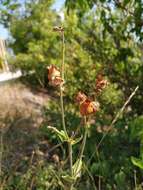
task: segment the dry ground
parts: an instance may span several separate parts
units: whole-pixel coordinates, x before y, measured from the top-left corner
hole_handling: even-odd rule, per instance
[[[38,127],[38,124],[41,122],[42,118],[42,110],[43,106],[47,103],[48,99],[48,95],[46,93],[38,92],[37,90],[37,92],[31,89],[25,85],[19,82],[16,82],[12,81],[14,82],[9,82],[5,84],[1,84],[0,87],[0,95],[1,93],[0,100],[0,120],[2,121],[4,118],[9,117],[9,119],[13,119],[17,117],[20,117],[18,121],[19,123],[21,119],[32,119],[35,124],[36,125],[32,127]]]
[[[0,84],[0,118],[1,140],[0,144],[2,155],[3,161],[2,170],[13,168],[12,165],[17,165],[16,163],[22,159],[25,156],[33,151],[39,142],[37,136],[38,138],[38,129],[43,121],[43,108],[45,104],[47,104],[49,98],[47,94],[39,91],[37,92],[32,90],[28,87],[21,83],[13,81],[14,82],[9,82],[5,84]],[[48,146],[48,142],[43,142],[47,146]]]

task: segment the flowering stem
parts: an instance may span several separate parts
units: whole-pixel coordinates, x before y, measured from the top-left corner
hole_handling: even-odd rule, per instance
[[[65,118],[64,109],[63,94],[63,82],[60,86],[60,99],[61,107],[62,121],[63,129],[67,136],[68,136],[67,129],[66,131]],[[64,31],[62,31],[62,60],[61,71],[61,75],[64,82],[64,74],[65,58],[65,44]],[[72,158],[72,146],[71,142],[68,142],[68,147],[69,157],[70,169],[70,173],[71,177],[73,175],[72,168],[73,163]],[[70,190],[72,190],[73,185],[71,185]]]
[[[67,132],[65,124],[65,116],[64,111],[63,98],[63,87],[61,84],[60,89],[60,99],[61,109],[62,123],[63,129],[66,134],[67,134]]]
[[[63,81],[64,79],[64,69],[65,63],[64,65],[65,59],[65,42],[64,31],[62,31],[62,62],[61,73]]]
[[[61,108],[62,122],[64,132],[67,134],[66,126],[65,125],[65,118],[64,109],[63,94],[63,83],[61,83],[60,88],[60,98]],[[65,48],[64,37],[64,31],[62,31],[62,58],[61,73],[63,81],[64,79],[64,66],[65,54],[64,56],[65,52]]]

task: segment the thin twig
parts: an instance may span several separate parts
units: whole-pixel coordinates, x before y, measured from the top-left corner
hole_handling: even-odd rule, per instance
[[[104,134],[101,139],[97,146],[97,149],[94,151],[89,160],[91,161],[91,160],[96,152],[99,148],[101,145],[103,141],[107,135],[114,127],[114,125],[120,116],[123,112],[126,106],[131,100],[132,98],[136,93],[139,87],[138,85],[133,92],[131,94],[127,100],[119,111],[116,115],[112,122],[111,123],[107,132],[105,133]]]

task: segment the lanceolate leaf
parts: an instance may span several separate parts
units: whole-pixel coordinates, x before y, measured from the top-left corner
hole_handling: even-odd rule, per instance
[[[72,139],[70,140],[72,145],[74,145],[78,143],[82,140],[82,135],[81,137],[74,139]]]
[[[73,168],[73,176],[76,178],[80,177],[81,173],[82,165],[82,160],[80,159],[78,159],[73,166],[72,170]]]
[[[131,157],[131,160],[133,164],[141,169],[143,169],[143,160],[139,159],[140,158]]]
[[[60,139],[63,143],[63,141],[68,141],[69,139],[68,135],[62,130],[60,132],[57,128],[49,126],[47,128],[52,130],[52,131],[56,133],[56,134]]]

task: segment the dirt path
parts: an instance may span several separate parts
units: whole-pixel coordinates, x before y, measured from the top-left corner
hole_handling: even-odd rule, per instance
[[[38,121],[42,120],[42,111],[44,104],[45,106],[48,100],[48,95],[44,93],[39,92],[35,92],[23,84],[19,82],[11,82],[4,84],[0,85],[0,118],[3,119],[8,115],[11,119],[11,117],[16,117],[20,116],[24,118],[32,117],[33,120]]]
[[[5,148],[3,152],[4,158],[4,165],[8,168],[12,168],[12,165],[15,164],[16,160],[21,160],[24,156],[32,152],[35,147],[39,142],[38,131],[39,127],[43,121],[43,108],[47,103],[49,99],[48,95],[46,93],[38,92],[31,90],[30,88],[19,82],[13,82],[15,81],[0,85],[0,128],[3,133],[3,143]],[[48,142],[44,142],[47,147]]]

